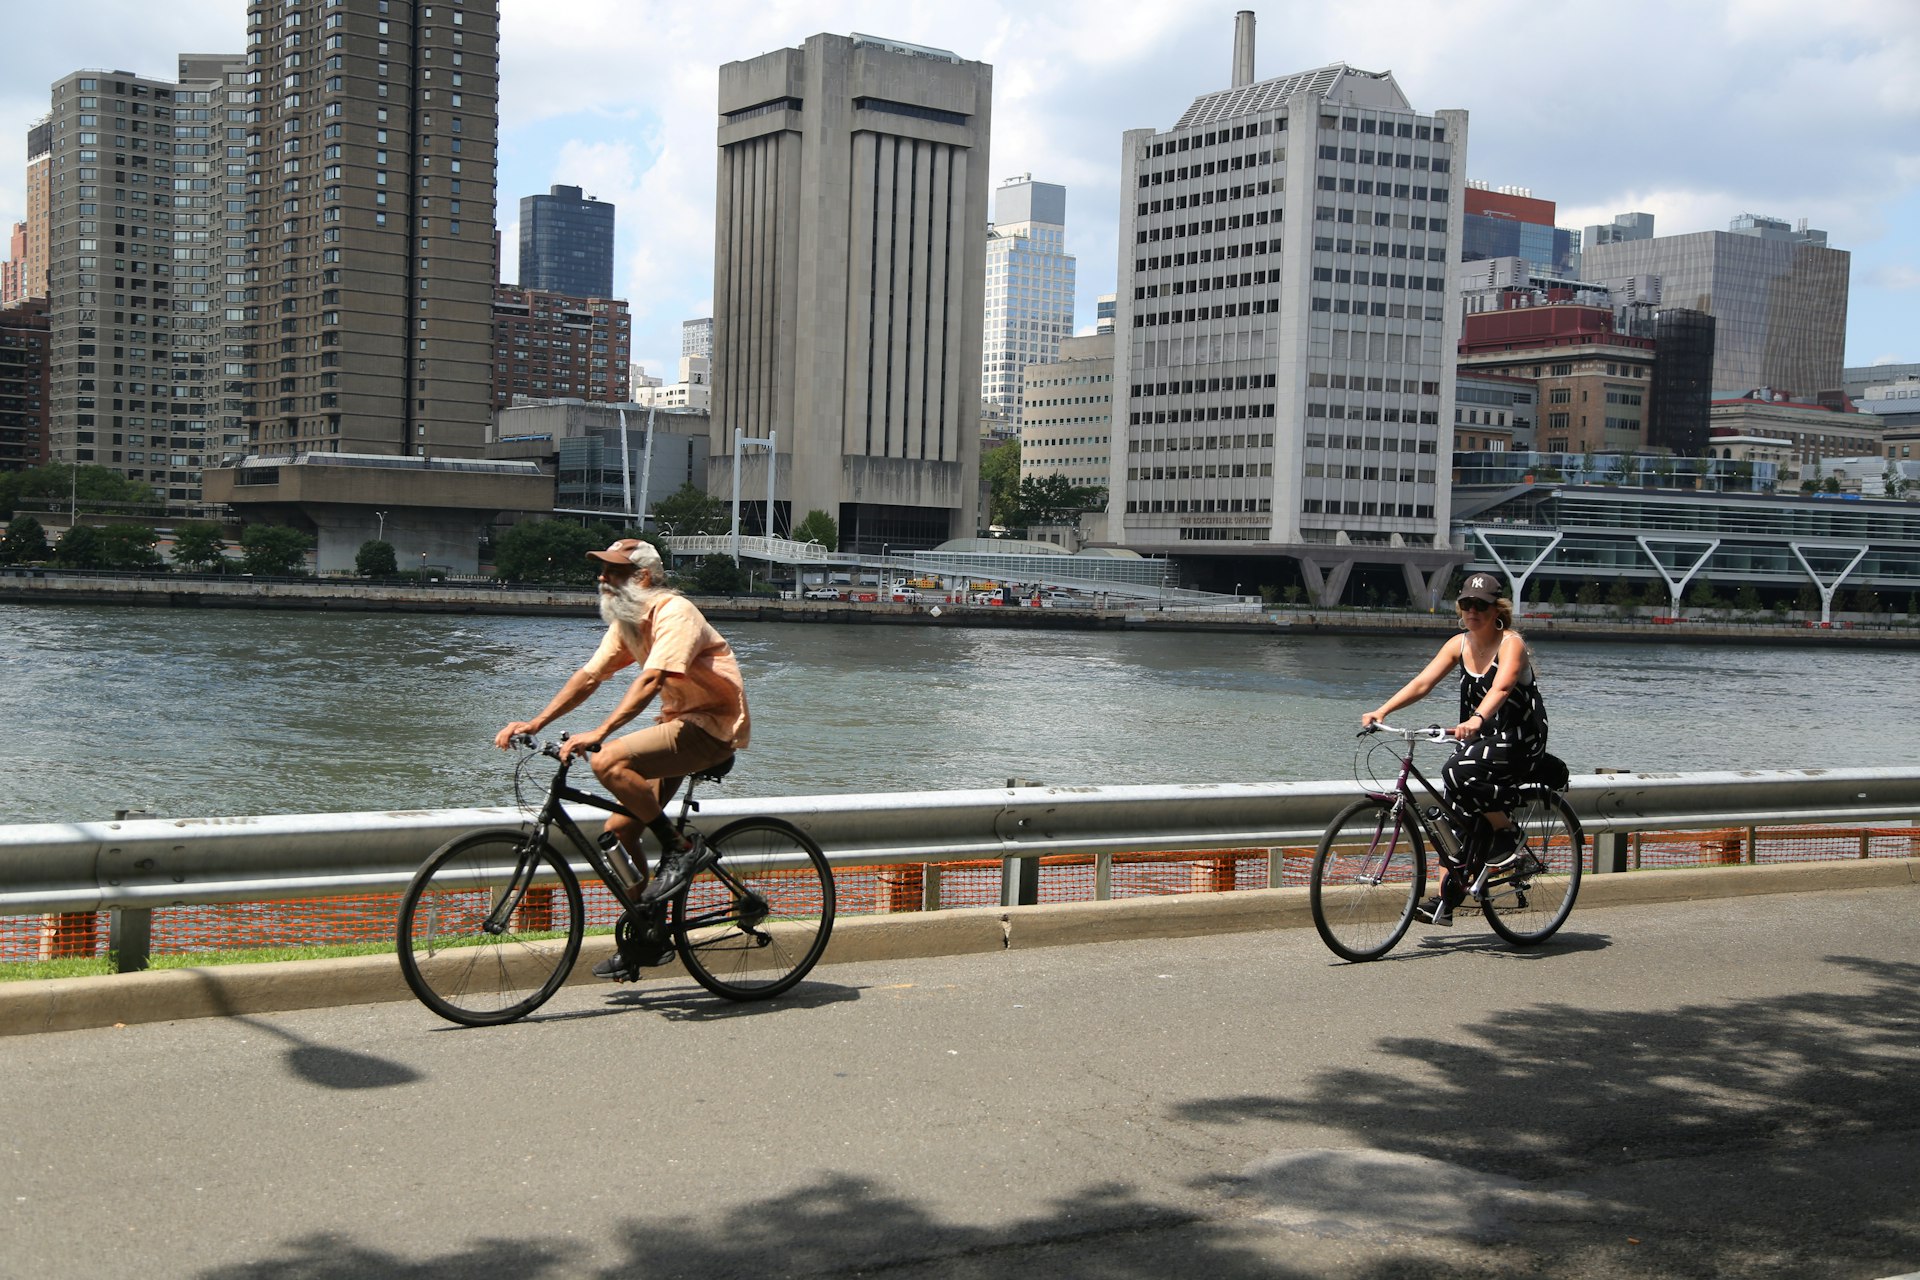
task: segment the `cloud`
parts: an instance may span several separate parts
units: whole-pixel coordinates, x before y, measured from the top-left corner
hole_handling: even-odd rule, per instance
[[[1874,268],[1865,274],[1863,282],[1876,288],[1898,291],[1920,290],[1920,269],[1910,264],[1886,264]]]

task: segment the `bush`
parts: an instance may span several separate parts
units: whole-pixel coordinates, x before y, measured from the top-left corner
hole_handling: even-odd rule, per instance
[[[220,525],[207,521],[184,521],[174,525],[174,544],[172,559],[176,566],[208,572],[222,572],[229,563],[225,553],[225,541]]]
[[[355,565],[357,574],[364,577],[386,577],[395,575],[398,571],[396,551],[391,543],[378,539],[365,541],[358,550]]]
[[[746,575],[730,556],[713,555],[702,559],[691,578],[695,589],[700,594],[721,595],[737,594],[745,589],[747,581]]]
[[[12,520],[4,537],[0,537],[0,563],[9,564],[29,563],[45,560],[50,552],[43,526],[31,515],[21,515]]]

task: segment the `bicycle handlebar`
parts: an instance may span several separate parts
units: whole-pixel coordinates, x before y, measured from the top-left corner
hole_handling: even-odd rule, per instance
[[[1442,726],[1436,724],[1417,729],[1413,729],[1391,726],[1382,721],[1377,721],[1357,732],[1356,737],[1363,737],[1377,733],[1383,733],[1410,741],[1422,740],[1438,743],[1453,741],[1451,732]]]
[[[556,760],[562,759],[561,746],[567,739],[568,735],[563,731],[558,741],[543,740],[530,733],[518,734],[509,739],[510,743]],[[601,744],[596,744],[580,754],[589,754],[598,750]]]

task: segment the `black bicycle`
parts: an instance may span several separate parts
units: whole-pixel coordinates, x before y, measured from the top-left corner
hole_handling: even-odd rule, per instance
[[[791,823],[772,817],[743,817],[706,836],[688,825],[696,782],[717,782],[731,770],[733,759],[685,779],[675,828],[713,853],[708,866],[668,901],[642,905],[639,882],[630,886],[609,861],[621,854],[588,837],[564,807],[567,801],[625,814],[618,802],[572,787],[559,745],[522,735],[513,742],[529,751],[516,768],[516,794],[527,765],[540,756],[559,761],[543,803],[525,827],[482,830],[456,838],[433,853],[414,876],[400,907],[397,932],[398,961],[409,987],[427,1008],[456,1023],[475,1026],[508,1023],[537,1009],[569,978],[589,924],[579,876],[589,870],[604,883],[618,911],[613,933],[622,958],[633,970],[669,962],[675,954],[707,991],[742,1002],[777,996],[802,980],[827,948],[835,912],[835,886],[827,860],[817,844]],[[555,849],[556,833],[572,856]]]
[[[1310,880],[1311,911],[1317,930],[1330,949],[1351,962],[1383,957],[1405,934],[1426,891],[1426,845],[1430,845],[1468,877],[1468,897],[1478,902],[1491,928],[1511,945],[1526,947],[1547,940],[1564,924],[1576,900],[1583,867],[1583,833],[1578,819],[1560,792],[1566,785],[1564,766],[1552,757],[1533,783],[1522,787],[1511,817],[1521,839],[1513,853],[1496,862],[1464,859],[1456,833],[1467,829],[1469,816],[1458,812],[1414,765],[1415,746],[1421,742],[1455,744],[1444,728],[1398,729],[1377,722],[1361,732],[1393,757],[1395,780],[1385,789],[1378,782],[1337,816],[1320,840]],[[1408,781],[1417,782],[1427,797],[1424,807]],[[1385,773],[1358,761],[1368,778]]]

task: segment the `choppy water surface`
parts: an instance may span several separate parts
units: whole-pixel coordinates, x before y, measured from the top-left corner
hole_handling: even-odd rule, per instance
[[[578,620],[0,606],[0,823],[94,819],[134,806],[169,816],[369,810],[497,803],[511,798],[510,759],[489,745],[500,723],[533,715],[597,642],[598,623]],[[1433,654],[1431,640],[1192,634],[1104,634],[788,624],[736,624],[727,628],[746,674],[755,738],[728,788],[741,796],[993,787],[1011,776],[1062,784],[1329,779],[1351,777],[1356,717],[1394,691]],[[1599,766],[1660,770],[1911,764],[1920,741],[1920,688],[1914,655],[1764,647],[1551,643],[1536,650],[1553,726],[1553,748],[1579,772]],[[1451,684],[1413,714],[1410,723],[1451,717]],[[599,722],[592,703],[573,719],[583,729]]]

